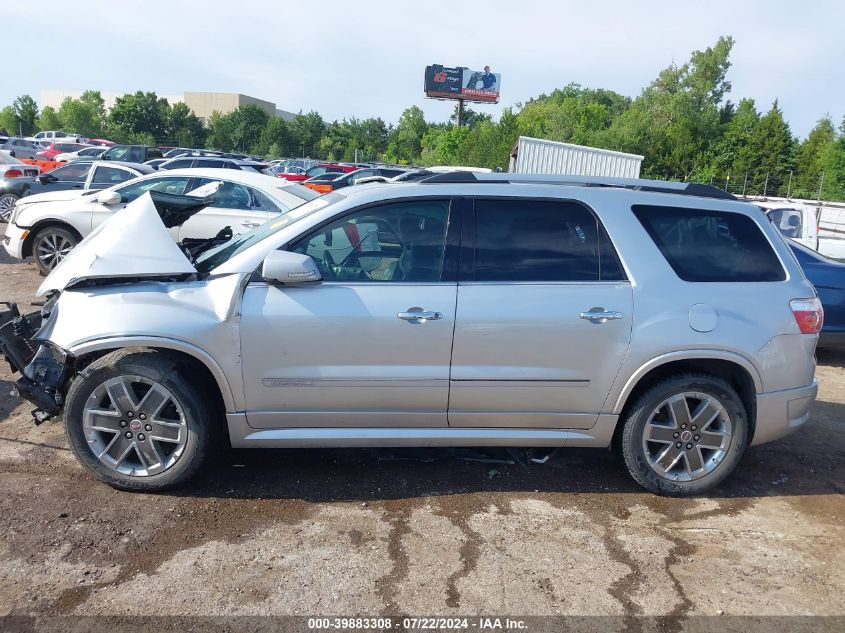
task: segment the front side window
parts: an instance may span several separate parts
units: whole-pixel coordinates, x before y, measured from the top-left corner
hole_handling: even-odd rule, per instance
[[[568,202],[525,200],[520,199],[498,200],[478,199],[475,204],[475,236],[474,277],[476,281],[499,282],[572,282],[625,280],[625,276],[615,252],[607,236],[594,215],[582,205]]]
[[[108,166],[98,166],[95,171],[93,179],[93,184],[103,184],[108,186],[112,186],[136,177],[136,175],[126,170]]]
[[[180,195],[184,192],[190,178],[187,176],[171,177],[153,178],[131,183],[117,190],[121,195],[121,202],[125,204],[133,201],[148,191],[158,191],[167,193]]]
[[[446,247],[446,232],[449,215],[449,202],[444,200],[421,200],[417,201],[393,203],[365,209],[346,216],[293,244],[288,250],[311,256],[316,262],[325,281],[422,282],[440,282]]]
[[[760,228],[753,219],[743,214],[711,210],[639,205],[635,205],[632,210],[649,235],[675,272],[681,280],[695,282],[751,282],[784,281],[785,272],[776,254]]]
[[[53,170],[48,173],[61,181],[68,182],[75,182],[84,183],[93,164],[89,162],[85,163],[78,163],[74,162]]]

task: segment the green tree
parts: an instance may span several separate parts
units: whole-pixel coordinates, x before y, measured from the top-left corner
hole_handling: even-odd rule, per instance
[[[21,133],[24,136],[31,136],[36,130],[36,124],[38,116],[38,108],[36,103],[32,97],[28,95],[21,95],[14,100],[13,105],[18,126],[15,129],[15,134]]]
[[[844,116],[839,128],[839,134],[833,143],[829,145],[822,158],[823,182],[821,197],[830,200],[845,200],[845,118]]]
[[[205,143],[206,131],[199,119],[184,103],[174,103],[168,111],[166,136],[180,147],[202,147]]]
[[[836,132],[832,120],[829,115],[825,115],[817,123],[806,138],[797,149],[795,161],[795,179],[793,190],[795,197],[808,198],[815,197],[818,193],[819,186],[824,160],[836,140]]]
[[[158,139],[165,138],[167,134],[169,104],[165,98],[160,98],[153,92],[145,92],[139,91],[133,94],[128,94],[117,98],[108,116],[108,125],[115,137],[127,139],[131,136],[144,135]]]
[[[425,120],[423,111],[418,106],[412,106],[403,112],[396,127],[390,133],[387,150],[387,155],[393,162],[409,164],[419,160],[422,148],[422,138],[428,130],[428,124]]]
[[[5,130],[5,134],[10,135],[18,135],[18,121],[16,113],[12,105],[10,105],[0,110],[0,129]]]
[[[291,140],[293,145],[291,155],[300,155],[304,157],[314,157],[318,156],[320,143],[322,137],[326,129],[326,124],[320,115],[316,111],[312,111],[305,114],[297,114],[289,125],[292,136]]]
[[[754,168],[749,179],[749,192],[773,195],[777,193],[786,193],[790,173],[793,168],[794,155],[796,143],[778,105],[777,99],[769,112],[762,116],[751,137],[751,160]]]
[[[234,144],[233,137],[234,127],[234,123],[230,114],[224,115],[219,112],[215,111],[209,116],[208,123],[208,133],[206,143],[208,148],[224,151],[232,151]]]
[[[231,115],[233,127],[232,132],[232,140],[235,148],[243,152],[253,151],[254,147],[258,145],[263,132],[271,118],[270,114],[260,107],[252,104],[238,107]]]
[[[37,123],[37,128],[40,130],[57,130],[61,128],[61,121],[56,110],[50,106],[45,106],[41,111]]]
[[[77,134],[91,138],[103,137],[106,117],[104,102],[99,91],[85,91],[79,99],[69,97],[65,98],[60,107],[58,113],[61,127],[67,132]]]
[[[291,150],[292,146],[292,135],[288,125],[285,120],[279,117],[272,117],[260,134],[258,145],[252,149],[256,154],[271,156],[275,158],[281,157],[288,154]]]

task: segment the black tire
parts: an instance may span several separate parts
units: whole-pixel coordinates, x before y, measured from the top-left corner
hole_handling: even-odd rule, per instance
[[[215,430],[220,428],[215,416],[215,409],[200,394],[199,386],[189,378],[197,374],[165,352],[137,348],[116,351],[94,361],[75,378],[68,392],[65,407],[65,430],[70,445],[76,457],[95,478],[117,489],[128,491],[157,492],[182,484],[194,476],[201,467],[215,444]],[[101,461],[94,452],[93,444],[89,445],[84,425],[87,406],[94,400],[106,381],[123,377],[153,381],[169,391],[184,421],[181,451],[170,466],[164,467],[165,457],[160,461],[164,471],[153,474],[136,474],[121,472]],[[154,443],[153,434],[142,438],[143,428],[134,429],[124,428],[128,432],[135,430],[134,445],[140,447]],[[129,468],[135,460],[144,468],[140,449],[129,448],[124,468]],[[156,443],[155,450],[161,455],[166,449],[162,443]],[[117,435],[97,434],[106,438],[116,438]],[[138,413],[137,424],[142,416]]]
[[[77,235],[70,230],[56,225],[52,225],[39,230],[32,242],[32,254],[41,275],[46,276],[67,254],[80,241]],[[55,252],[54,256],[47,255],[50,252]]]
[[[0,222],[8,223],[10,219],[13,207],[20,198],[18,195],[11,193],[5,193],[0,196]]]
[[[713,488],[732,472],[740,461],[749,441],[749,424],[746,410],[735,389],[724,380],[707,374],[685,374],[659,382],[641,395],[625,415],[619,446],[626,465],[634,480],[649,491],[660,495],[681,497],[702,494]],[[696,392],[714,398],[723,408],[729,418],[730,430],[729,441],[713,470],[688,481],[680,481],[661,475],[652,466],[646,453],[644,437],[649,419],[667,399],[682,394]],[[688,465],[684,442],[679,442],[683,454],[675,468]],[[662,445],[671,450],[671,444],[647,444],[655,447],[658,454]],[[716,451],[705,449],[698,454],[716,455]]]

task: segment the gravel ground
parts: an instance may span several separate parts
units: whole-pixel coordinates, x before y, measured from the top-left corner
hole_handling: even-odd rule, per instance
[[[32,426],[28,404],[8,395],[13,382],[5,366],[0,378],[0,615],[100,614],[104,615],[431,614],[616,615],[628,627],[632,616],[664,616],[671,627],[693,615],[845,615],[845,435],[845,354],[820,355],[820,393],[809,426],[787,439],[749,450],[735,474],[709,497],[683,500],[660,498],[638,489],[612,454],[603,450],[560,450],[544,466],[466,461],[467,453],[435,450],[282,450],[226,452],[189,487],[168,495],[122,494],[92,480],[72,458],[59,422]],[[28,302],[39,280],[32,263],[15,263],[0,255],[0,298]]]

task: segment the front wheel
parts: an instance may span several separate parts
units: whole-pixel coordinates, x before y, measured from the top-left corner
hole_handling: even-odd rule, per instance
[[[35,261],[40,273],[46,276],[66,257],[79,241],[78,237],[67,229],[57,226],[50,226],[39,231],[33,239],[32,252],[35,257]]]
[[[666,380],[655,385],[637,400],[625,418],[621,439],[622,454],[629,472],[638,483],[654,493],[671,496],[688,496],[703,493],[714,487],[732,472],[737,465],[748,443],[749,425],[744,405],[735,390],[724,380],[704,374],[688,374]]]
[[[213,413],[188,377],[192,375],[165,353],[151,350],[120,350],[98,359],[81,372],[69,389],[65,412],[65,427],[68,440],[76,457],[96,478],[118,489],[150,492],[163,490],[186,481],[197,472],[212,446]]]

